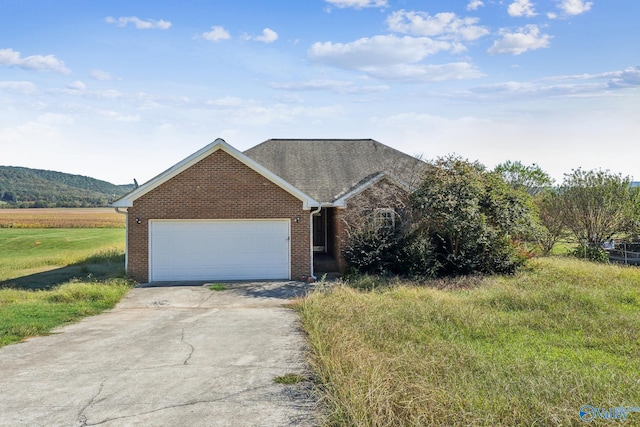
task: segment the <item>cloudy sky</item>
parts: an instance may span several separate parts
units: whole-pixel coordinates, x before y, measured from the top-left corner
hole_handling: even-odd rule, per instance
[[[454,153],[491,167],[508,159],[537,164],[558,180],[573,168],[606,169],[640,179],[640,4],[637,0],[249,0],[218,1],[190,0],[172,1],[0,0],[0,165],[24,166],[86,175],[120,184],[147,180],[220,136],[241,151],[270,138],[372,138],[412,155],[422,154],[427,159]]]

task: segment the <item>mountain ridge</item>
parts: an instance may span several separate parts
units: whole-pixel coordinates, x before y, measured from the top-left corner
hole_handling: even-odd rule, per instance
[[[56,171],[15,166],[0,166],[0,208],[47,207],[105,207],[112,201],[120,197],[135,188],[135,184],[118,185],[86,176],[72,174]]]

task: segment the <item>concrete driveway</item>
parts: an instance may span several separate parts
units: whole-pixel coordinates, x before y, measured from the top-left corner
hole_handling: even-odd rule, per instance
[[[112,310],[59,329],[53,335],[36,338],[0,349],[0,426],[309,426],[317,424],[316,405],[310,394],[308,381],[293,385],[275,384],[273,378],[289,373],[306,374],[304,341],[294,311],[282,306],[291,295],[304,293],[307,285],[297,282],[231,283],[226,291],[212,291],[201,285],[135,288]]]

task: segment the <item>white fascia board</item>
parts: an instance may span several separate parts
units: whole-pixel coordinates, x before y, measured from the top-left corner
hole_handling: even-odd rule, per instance
[[[281,178],[271,172],[230,145],[220,137],[213,142],[183,160],[110,204],[111,207],[132,207],[135,200],[156,188],[203,159],[220,149],[291,194],[303,202],[303,209],[308,210],[312,207],[319,206],[318,202]]]

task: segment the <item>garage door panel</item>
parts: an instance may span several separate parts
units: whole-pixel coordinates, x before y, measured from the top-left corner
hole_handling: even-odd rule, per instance
[[[156,281],[171,280],[226,280],[289,279],[289,220],[239,220],[237,221],[152,221],[150,228],[150,280]]]

